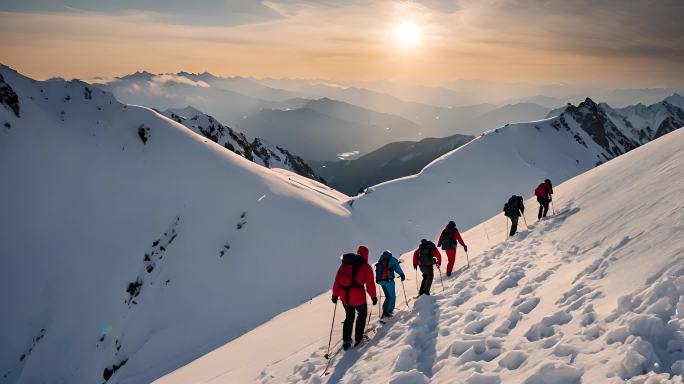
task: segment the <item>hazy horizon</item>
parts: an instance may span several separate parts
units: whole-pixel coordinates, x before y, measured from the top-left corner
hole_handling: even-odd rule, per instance
[[[451,1],[366,1],[290,0],[248,1],[202,0],[189,3],[180,0],[101,2],[81,0],[9,0],[0,4],[2,62],[32,77],[42,79],[53,77],[91,79],[97,77],[109,78],[145,70],[153,73],[208,72],[220,76],[309,79],[344,82],[361,82],[387,80],[413,84],[438,85],[464,80],[488,81],[510,84],[598,86],[612,88],[676,88],[684,85],[684,29],[679,20],[684,13],[684,3],[670,0],[652,2],[531,0]]]

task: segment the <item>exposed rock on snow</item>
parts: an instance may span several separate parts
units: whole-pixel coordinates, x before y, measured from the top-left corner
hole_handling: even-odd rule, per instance
[[[185,126],[197,133],[249,160],[269,168],[280,168],[287,169],[305,177],[324,182],[302,158],[291,153],[285,149],[274,145],[260,138],[256,138],[250,143],[243,133],[237,132],[229,127],[223,125],[214,118],[191,107],[180,109],[170,109],[160,113]]]
[[[0,103],[12,111],[16,117],[20,117],[20,111],[19,100],[17,95],[12,88],[5,82],[4,78],[0,73]]]

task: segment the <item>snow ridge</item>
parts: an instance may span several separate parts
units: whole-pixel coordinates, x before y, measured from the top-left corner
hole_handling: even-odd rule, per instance
[[[203,113],[192,107],[188,107],[181,109],[169,109],[159,113],[187,127],[197,133],[249,160],[269,168],[281,168],[286,169],[308,178],[325,183],[302,158],[293,154],[288,151],[265,140],[256,138],[250,143],[244,134],[223,125],[211,116]]]
[[[684,367],[684,213],[681,199],[663,205],[668,196],[684,196],[684,185],[670,181],[684,178],[683,130],[644,146],[557,187],[557,214],[541,221],[533,222],[516,236],[485,251],[466,270],[464,265],[453,278],[446,280],[447,289],[441,293],[437,282],[434,297],[419,297],[408,311],[401,311],[352,364],[341,364],[333,376],[320,376],[325,361],[318,349],[303,362],[295,366],[286,382],[329,383],[421,383],[434,382],[495,383],[631,383],[681,383]],[[268,367],[260,377],[263,383],[283,382]]]

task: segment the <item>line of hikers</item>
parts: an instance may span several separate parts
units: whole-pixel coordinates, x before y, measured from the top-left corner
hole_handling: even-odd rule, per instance
[[[342,302],[346,315],[343,325],[343,350],[349,349],[352,344],[352,332],[354,328],[354,346],[358,346],[363,340],[368,312],[366,300],[366,291],[371,298],[373,306],[378,303],[376,283],[381,287],[385,297],[382,307],[381,321],[393,316],[396,300],[395,279],[398,274],[402,284],[406,277],[398,259],[388,250],[384,251],[375,265],[375,273],[368,263],[369,249],[363,245],[358,247],[356,253],[348,253],[343,255],[333,283],[331,301],[337,305],[338,299]],[[461,245],[466,253],[468,249],[454,221],[450,221],[441,232],[437,245],[426,239],[421,239],[420,244],[413,253],[412,263],[414,270],[420,268],[422,279],[418,292],[419,295],[429,295],[434,276],[434,265],[441,272],[442,257],[438,246],[447,254],[447,261],[446,275],[451,277],[456,258],[457,244]],[[518,218],[524,211],[522,196],[513,195],[504,206],[505,215],[510,218],[512,223],[510,236],[515,235]],[[550,180],[547,179],[535,189],[535,195],[540,204],[538,218],[546,217],[553,192]]]
[[[524,220],[524,211],[525,209],[522,196],[512,195],[504,205],[503,212],[511,221],[511,226],[509,236],[513,236],[517,232],[518,218],[522,215]],[[536,197],[539,204],[538,219],[545,218],[547,215],[549,209],[549,205],[552,201],[553,190],[551,182],[549,179],[545,179],[544,182],[540,183],[534,191]]]

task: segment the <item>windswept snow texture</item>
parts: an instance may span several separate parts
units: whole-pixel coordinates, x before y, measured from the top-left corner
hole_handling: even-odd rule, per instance
[[[311,274],[311,270],[333,270],[340,254],[359,242],[352,229],[350,215],[341,205],[347,197],[319,183],[284,170],[273,171],[248,161],[150,109],[120,104],[111,95],[78,81],[33,81],[1,65],[3,101],[0,112],[0,152],[0,347],[0,383],[137,383],[148,382],[208,352],[264,322],[276,314],[301,303],[328,286],[328,274]]]
[[[278,146],[272,144],[262,139],[256,138],[250,143],[244,134],[223,125],[211,116],[205,114],[191,107],[180,109],[171,109],[161,112],[162,114],[219,144],[239,155],[269,168],[283,168],[317,181],[323,181],[303,159]]]
[[[394,318],[360,351],[351,350],[335,361],[329,375],[321,376],[326,361],[323,357],[328,334],[315,326],[309,327],[307,315],[332,312],[327,293],[312,304],[305,304],[271,321],[276,325],[283,320],[305,326],[298,327],[299,339],[315,338],[309,345],[291,345],[290,356],[309,355],[298,363],[288,358],[260,363],[267,366],[257,378],[261,383],[527,383],[681,383],[684,366],[684,182],[684,131],[677,131],[557,187],[557,213],[540,222],[528,215],[530,227],[512,238],[480,251],[471,261],[471,269],[460,269],[454,278],[445,280],[446,290],[442,292],[437,280],[431,296],[412,301],[409,311],[402,304]],[[233,382],[235,373],[205,364],[204,376],[194,376],[197,382],[216,383]],[[203,365],[201,360],[163,379],[160,383],[193,382],[192,376],[182,376]],[[270,323],[235,341],[269,339]],[[484,239],[474,238],[479,226],[464,235],[472,244]],[[232,350],[236,357],[258,346],[242,344],[244,349]],[[504,224],[500,215],[481,225]],[[319,330],[318,336],[308,335],[308,328]],[[287,345],[275,345],[275,349],[287,349]]]

